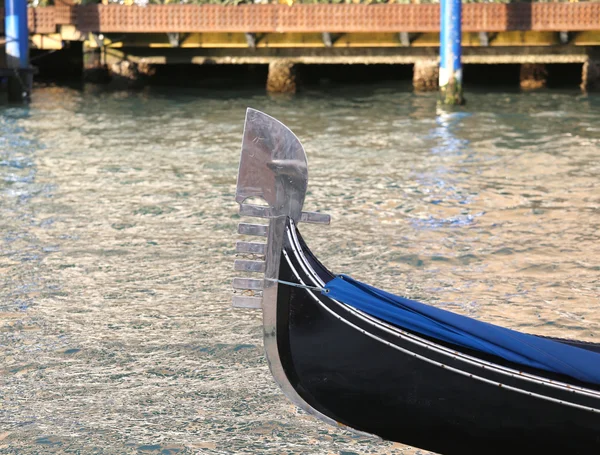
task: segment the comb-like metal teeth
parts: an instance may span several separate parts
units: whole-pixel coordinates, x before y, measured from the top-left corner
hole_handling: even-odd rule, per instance
[[[238,228],[238,233],[244,235],[250,235],[266,237],[268,232],[268,225],[255,224],[245,223],[239,223]]]
[[[242,260],[235,260],[234,265],[234,271],[259,272],[265,272],[266,268],[266,265],[264,261]]]
[[[243,216],[251,216],[255,217],[268,218],[272,216],[272,211],[271,207],[267,206],[254,205],[248,204],[240,204],[240,208],[239,213]]]
[[[248,278],[234,278],[232,285],[234,289],[249,290],[262,290],[264,283],[262,279]]]
[[[250,216],[264,218],[272,217],[272,211],[271,207],[246,204],[240,204],[240,208],[239,213],[243,216]],[[318,224],[330,224],[331,219],[331,215],[315,212],[302,212],[300,220],[302,222]]]
[[[235,295],[237,296],[233,296],[232,306],[235,308],[260,309],[262,308],[262,299],[263,298],[259,297],[239,296]]]
[[[315,212],[302,212],[301,215],[300,221],[303,222],[317,224],[325,224],[329,225],[331,220],[331,215]]]
[[[265,255],[266,251],[266,243],[247,242],[243,241],[237,241],[236,244],[236,253],[248,254]]]

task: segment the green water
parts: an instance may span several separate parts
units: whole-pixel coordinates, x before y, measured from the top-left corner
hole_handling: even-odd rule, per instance
[[[534,333],[599,341],[600,329],[600,97],[570,92],[467,94],[469,105],[453,112],[438,109],[435,95],[414,95],[403,87],[374,86],[305,93],[291,99],[265,97],[262,92],[161,91],[96,93],[58,88],[37,89],[31,107],[2,107],[0,115],[0,453],[297,454],[412,454],[418,451],[335,430],[296,410],[275,387],[262,354],[261,319],[257,312],[230,309],[230,284],[238,218],[233,198],[245,107],[252,106],[281,119],[297,133],[308,151],[310,180],[306,208],[332,214],[331,227],[305,226],[302,231],[314,251],[329,267],[380,287],[483,320]]]

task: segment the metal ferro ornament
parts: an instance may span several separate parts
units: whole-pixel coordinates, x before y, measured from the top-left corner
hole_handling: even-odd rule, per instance
[[[251,242],[237,242],[236,253],[264,256],[264,261],[243,259],[235,261],[235,270],[246,272],[264,272],[264,279],[246,278],[234,278],[233,286],[237,293],[233,298],[233,307],[262,309],[265,354],[273,377],[289,400],[307,412],[334,426],[342,425],[310,406],[294,389],[287,378],[279,357],[276,337],[277,329],[277,295],[279,283],[279,268],[287,219],[291,218],[295,222],[330,224],[330,215],[302,211],[308,183],[307,161],[304,149],[297,137],[284,125],[272,117],[253,109],[247,109],[235,200],[240,204],[240,214],[268,219],[268,225],[240,223],[237,231],[242,234],[268,237],[266,244]],[[245,204],[249,198],[261,198],[267,205]]]

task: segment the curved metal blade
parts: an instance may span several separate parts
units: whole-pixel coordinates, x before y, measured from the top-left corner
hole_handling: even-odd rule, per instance
[[[260,197],[271,207],[270,216],[288,215],[295,221],[300,221],[308,183],[307,161],[303,146],[293,132],[277,120],[259,111],[247,108],[236,194],[236,201],[241,204],[247,199],[253,197]]]
[[[312,223],[329,224],[330,216],[320,213],[302,212],[308,181],[306,154],[299,140],[285,125],[264,113],[247,108],[236,194],[236,200],[240,205],[240,215],[266,218],[270,219],[268,226],[243,223],[239,225],[238,232],[247,235],[267,236],[266,244],[239,242],[236,247],[238,254],[251,256],[264,255],[264,262],[250,259],[236,260],[233,266],[237,272],[265,272],[265,280],[245,277],[234,278],[233,289],[240,290],[245,294],[233,296],[233,307],[262,309],[265,353],[274,378],[285,394],[293,403],[331,425],[342,425],[313,408],[300,396],[288,379],[278,351],[277,328],[278,321],[277,310],[279,283],[279,271],[284,239],[289,219]],[[268,206],[246,204],[247,198],[261,198]],[[262,293],[258,297],[254,292]]]

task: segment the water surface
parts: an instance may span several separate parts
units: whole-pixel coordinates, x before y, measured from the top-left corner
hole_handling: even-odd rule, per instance
[[[30,108],[2,107],[0,114],[0,453],[45,453],[366,454],[413,454],[415,450],[335,430],[294,409],[274,385],[262,354],[260,313],[230,309],[230,288],[238,217],[233,199],[245,107],[252,106],[281,119],[297,133],[308,151],[310,180],[306,208],[332,214],[331,227],[304,226],[303,231],[311,247],[330,268],[394,292],[493,323],[533,333],[598,341],[600,324],[600,98],[570,92],[469,94],[466,108],[446,112],[436,107],[436,95],[414,95],[403,87],[379,86],[306,92],[291,99],[266,97],[260,92],[210,92],[182,90],[98,93],[57,88],[38,89]]]

